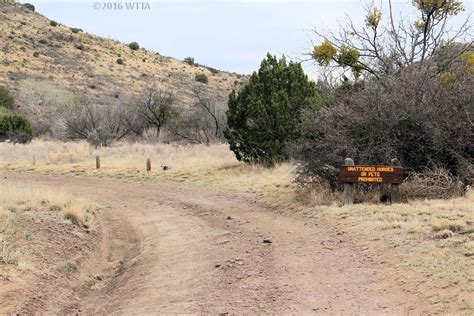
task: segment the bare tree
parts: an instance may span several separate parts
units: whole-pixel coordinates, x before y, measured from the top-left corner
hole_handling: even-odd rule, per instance
[[[86,102],[71,105],[63,112],[62,125],[60,129],[63,137],[69,139],[85,139],[92,144],[96,146],[108,146],[114,141],[120,140],[129,135],[132,131],[127,121],[127,113],[126,106],[122,103],[107,105],[99,105]]]
[[[138,104],[137,113],[139,118],[141,118],[148,127],[153,126],[156,130],[156,137],[158,137],[162,128],[173,119],[177,117],[178,113],[174,105],[175,99],[172,93],[162,90],[157,90],[153,88],[150,88],[145,91],[143,99]]]
[[[225,124],[225,114],[222,108],[217,105],[215,101],[207,97],[205,97],[200,89],[196,88],[193,92],[197,100],[195,104],[195,108],[201,109],[204,113],[208,115],[214,126],[213,130],[213,134],[216,140],[223,138],[223,127]]]
[[[463,48],[451,51],[459,56],[464,52],[472,49],[471,19],[470,14],[457,30],[449,26],[450,17],[457,15],[464,10],[461,0],[413,0],[416,18],[411,20],[401,17],[398,20],[394,13],[392,0],[388,0],[387,18],[383,19],[382,9],[370,4],[367,8],[364,26],[360,27],[348,16],[342,25],[338,33],[323,33],[314,28],[314,32],[319,38],[324,39],[319,45],[315,45],[311,56],[320,65],[328,69],[343,68],[342,75],[351,70],[356,77],[363,74],[380,78],[380,75],[398,73],[402,68],[415,64],[422,67],[427,59],[431,58],[443,47],[449,47],[458,42],[467,41]],[[455,60],[457,56],[449,56],[447,60]]]
[[[223,107],[219,106],[216,101],[206,96],[204,92],[199,89],[193,90],[196,101],[191,109],[186,109],[181,112],[179,119],[175,120],[173,125],[170,127],[170,131],[177,139],[192,143],[200,143],[208,145],[214,142],[218,142],[223,140],[223,130],[225,127],[226,119]]]

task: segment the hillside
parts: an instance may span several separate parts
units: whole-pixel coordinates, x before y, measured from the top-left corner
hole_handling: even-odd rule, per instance
[[[59,24],[53,27],[49,19],[21,4],[8,4],[0,2],[0,85],[4,85],[17,94],[20,81],[27,79],[50,80],[63,89],[84,94],[98,102],[106,104],[121,95],[126,96],[136,95],[145,88],[152,85],[159,88],[167,89],[174,92],[178,101],[183,105],[190,105],[193,101],[192,89],[201,88],[208,96],[212,96],[218,103],[225,106],[228,94],[232,88],[241,85],[245,76],[215,70],[209,67],[189,65],[181,61],[141,48],[135,51],[129,48],[127,44],[89,34],[77,29],[73,31],[69,26]],[[208,85],[195,80],[196,74],[205,74],[209,79]],[[118,64],[117,59],[122,59],[123,64]]]

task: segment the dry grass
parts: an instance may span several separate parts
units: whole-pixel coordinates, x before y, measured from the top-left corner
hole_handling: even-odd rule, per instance
[[[361,243],[377,252],[381,258],[392,265],[399,273],[399,284],[416,294],[426,297],[436,311],[451,311],[463,308],[469,310],[474,304],[468,299],[473,290],[474,273],[472,265],[474,250],[474,192],[470,189],[465,196],[447,200],[412,200],[403,204],[383,205],[375,203],[354,205],[341,207],[339,193],[331,193],[329,189],[321,185],[305,191],[299,190],[293,182],[292,164],[282,164],[272,169],[246,165],[237,161],[226,145],[201,146],[147,145],[122,143],[110,148],[95,149],[84,143],[65,143],[46,141],[35,141],[28,145],[0,144],[0,170],[19,171],[30,171],[55,174],[86,175],[179,182],[189,185],[207,186],[217,190],[244,192],[256,195],[275,209],[305,217],[317,217],[323,222],[332,222],[357,236]],[[95,155],[101,155],[101,170],[95,170]],[[146,173],[146,158],[151,158],[152,172]],[[36,157],[36,167],[31,166],[31,158],[34,153]],[[169,170],[163,170],[160,165],[167,165]]]
[[[212,185],[219,189],[253,193],[261,193],[274,190],[276,194],[287,194],[294,191],[294,184],[290,181],[291,177],[292,166],[288,164],[283,164],[271,169],[267,169],[257,166],[249,166],[236,160],[233,154],[226,145],[220,145],[206,146],[202,145],[182,146],[162,144],[154,145],[120,143],[115,146],[95,149],[85,142],[72,142],[44,141],[36,140],[27,145],[5,143],[0,145],[0,168],[12,171],[33,171],[52,174],[90,175],[138,179],[157,179],[165,181],[184,182],[188,184],[205,184]],[[99,171],[95,169],[95,159],[96,155],[100,156],[101,167]],[[146,158],[150,158],[152,168],[151,172],[146,172]],[[35,165],[31,162],[35,156]]]
[[[14,266],[21,271],[28,270],[34,270],[35,266],[34,262],[40,257],[42,252],[49,242],[41,239],[45,233],[42,226],[52,222],[70,220],[73,224],[90,226],[94,219],[94,213],[97,208],[95,204],[82,199],[75,198],[71,195],[46,188],[27,185],[16,186],[0,184],[0,228],[0,240],[1,244],[0,255],[0,263]],[[0,267],[1,274],[5,276],[7,267]]]

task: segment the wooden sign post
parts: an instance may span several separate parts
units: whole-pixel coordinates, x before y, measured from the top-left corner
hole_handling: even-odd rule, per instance
[[[344,205],[349,204],[353,204],[354,202],[354,196],[355,186],[353,183],[349,182],[344,182],[344,202],[343,200]],[[350,158],[346,158],[344,161],[345,168],[347,165],[347,168],[354,166],[354,160]]]
[[[150,158],[147,158],[146,163],[146,171],[149,172],[151,171],[151,162]]]
[[[357,165],[354,165],[354,161],[350,158],[346,158],[344,162],[344,166],[340,166],[339,175],[339,181],[344,184],[344,204],[354,204],[354,183],[371,183],[390,184],[391,194],[395,201],[398,201],[399,197],[399,184],[403,183],[404,172],[404,168],[400,166],[398,159],[393,159],[390,166]]]

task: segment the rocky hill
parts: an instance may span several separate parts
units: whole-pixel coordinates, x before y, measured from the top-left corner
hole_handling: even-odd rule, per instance
[[[134,50],[124,43],[88,34],[77,28],[72,28],[55,21],[50,20],[35,11],[31,5],[0,2],[0,84],[8,87],[13,93],[17,93],[21,82],[26,79],[50,80],[60,88],[84,94],[97,102],[105,104],[121,96],[139,95],[144,88],[151,86],[172,91],[183,106],[194,103],[193,90],[198,88],[224,106],[231,88],[238,87],[246,80],[245,76],[221,71],[208,67],[189,64],[142,48]],[[197,74],[205,74],[209,80],[207,84],[196,81]]]

